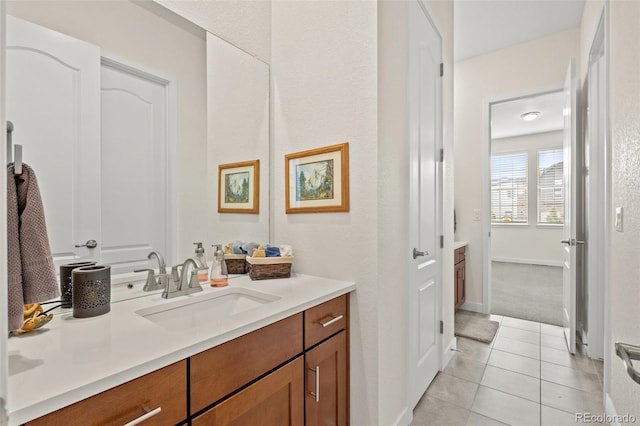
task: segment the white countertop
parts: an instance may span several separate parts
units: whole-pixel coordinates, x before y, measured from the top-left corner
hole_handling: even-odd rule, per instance
[[[453,247],[454,250],[468,245],[468,241],[464,241],[462,240],[460,241],[455,241]]]
[[[296,274],[293,278],[252,281],[246,276],[230,280],[229,286],[221,289],[205,286],[202,292],[167,300],[157,294],[111,304],[111,312],[97,317],[80,319],[74,318],[70,312],[60,314],[37,332],[8,338],[9,371],[8,388],[9,425],[18,425],[208,349],[356,289],[354,283]],[[135,313],[139,309],[152,307],[184,298],[197,298],[230,287],[242,287],[277,296],[279,299],[260,307],[239,313],[220,321],[207,323],[192,329],[175,331],[162,327]]]

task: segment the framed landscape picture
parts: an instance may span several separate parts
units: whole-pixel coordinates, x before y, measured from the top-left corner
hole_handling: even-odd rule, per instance
[[[240,213],[259,214],[259,160],[241,162],[218,165],[218,213]]]
[[[349,212],[349,165],[348,142],[339,144],[285,155],[285,187],[286,213]]]

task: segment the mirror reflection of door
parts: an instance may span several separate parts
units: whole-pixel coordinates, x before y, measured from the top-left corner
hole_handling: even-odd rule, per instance
[[[562,248],[559,243],[562,238],[562,228],[564,221],[563,150],[563,114],[564,98],[561,90],[491,104],[491,189],[491,269],[492,273],[491,292],[491,313],[562,326]]]
[[[107,61],[101,65],[100,48],[85,42],[16,18],[8,17],[7,38],[7,116],[15,125],[14,142],[23,145],[25,162],[33,166],[39,182],[45,209],[51,247],[56,265],[89,258],[112,265],[112,273],[128,272],[148,265],[147,255],[151,250],[168,251],[168,126],[168,81]],[[97,240],[96,248],[81,247],[87,240]]]

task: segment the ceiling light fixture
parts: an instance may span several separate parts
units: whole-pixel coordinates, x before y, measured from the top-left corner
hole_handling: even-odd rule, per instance
[[[521,118],[526,121],[532,121],[536,119],[540,114],[540,112],[536,111],[532,111],[528,112],[521,114]]]

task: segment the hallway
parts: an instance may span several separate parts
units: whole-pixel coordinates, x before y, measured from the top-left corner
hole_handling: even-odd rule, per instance
[[[491,319],[500,322],[500,327],[492,343],[482,343],[474,340],[458,337],[457,342],[458,351],[444,371],[439,373],[414,410],[413,425],[448,425],[452,426],[479,425],[528,425],[559,426],[576,424],[576,413],[599,415],[603,414],[602,391],[603,363],[579,354],[572,356],[566,351],[562,328],[546,324],[507,317],[492,315]]]

